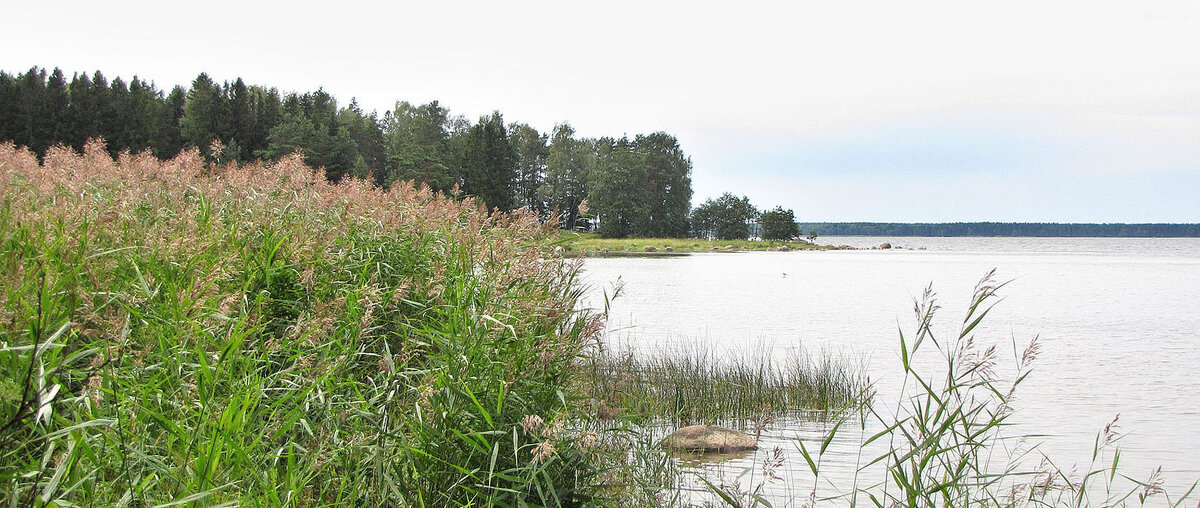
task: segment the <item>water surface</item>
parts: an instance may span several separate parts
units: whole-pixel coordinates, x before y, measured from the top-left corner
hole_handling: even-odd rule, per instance
[[[1033,373],[1018,392],[1015,434],[1042,434],[1040,449],[1066,471],[1087,469],[1096,433],[1119,414],[1123,472],[1141,478],[1161,464],[1174,491],[1200,477],[1200,303],[1200,239],[1024,238],[909,238],[829,237],[818,242],[868,248],[886,241],[907,249],[806,252],[709,253],[667,258],[596,258],[585,261],[585,276],[594,298],[623,281],[621,295],[612,303],[607,342],[646,353],[665,348],[705,348],[736,355],[752,350],[785,351],[790,348],[832,352],[862,362],[880,393],[879,404],[895,404],[901,382],[897,329],[914,330],[913,301],[931,283],[942,308],[934,327],[939,337],[950,338],[958,330],[975,283],[994,267],[1000,280],[1011,282],[1000,291],[1004,298],[975,334],[980,343],[1000,345],[1002,364],[1010,366],[1014,342],[1019,349],[1036,336],[1043,345]],[[811,490],[811,478],[799,480],[807,466],[795,460],[793,440],[799,435],[818,440],[825,427],[819,422],[789,422],[770,428],[763,442],[767,450],[777,445],[792,453],[784,472],[794,478],[772,488],[777,501]],[[842,481],[852,476],[856,458],[851,442],[833,446]],[[713,466],[731,472],[760,469],[766,453]],[[931,349],[917,362],[926,369],[940,362]]]

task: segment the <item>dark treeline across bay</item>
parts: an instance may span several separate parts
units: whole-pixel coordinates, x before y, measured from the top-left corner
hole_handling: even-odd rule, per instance
[[[201,73],[188,88],[176,86],[167,92],[138,77],[107,79],[101,72],[73,74],[69,80],[61,70],[34,69],[15,75],[0,71],[0,142],[10,141],[43,156],[52,146],[65,145],[80,151],[90,139],[102,138],[111,154],[149,151],[164,160],[194,146],[210,161],[221,164],[276,160],[299,150],[312,167],[323,167],[330,182],[346,177],[367,178],[382,188],[401,181],[415,181],[441,193],[453,190],[504,211],[525,207],[545,219],[558,209],[565,227],[598,225],[603,236],[686,236],[689,231],[692,164],[672,135],[664,132],[622,137],[579,138],[565,121],[546,134],[524,123],[506,123],[499,110],[474,121],[449,111],[436,101],[419,105],[401,101],[381,116],[363,111],[354,100],[342,107],[328,92],[282,93],[276,88],[245,84],[242,79],[220,83]],[[586,199],[588,212],[579,211]]]
[[[1176,237],[1200,237],[1200,224],[1142,223],[1138,224],[1104,223],[1013,223],[991,222],[927,223],[894,223],[847,222],[843,223],[798,223],[799,230],[823,236],[916,236],[939,237]]]

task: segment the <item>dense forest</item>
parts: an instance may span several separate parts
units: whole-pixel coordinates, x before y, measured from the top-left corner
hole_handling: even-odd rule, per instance
[[[929,223],[891,223],[847,222],[843,223],[798,223],[800,230],[823,236],[918,236],[941,237],[961,236],[1028,237],[1200,237],[1200,224],[1143,223],[1139,224],[1077,223],[1013,223],[991,222]]]
[[[220,83],[201,73],[188,88],[177,86],[166,92],[140,77],[107,79],[101,72],[73,74],[69,79],[61,70],[32,69],[16,75],[0,72],[0,142],[9,141],[43,155],[49,147],[60,144],[80,150],[90,138],[103,138],[112,154],[149,151],[159,158],[171,158],[186,148],[196,148],[210,161],[223,164],[275,160],[299,150],[311,166],[323,167],[330,182],[347,177],[366,178],[383,188],[396,182],[413,181],[439,191],[473,197],[489,207],[506,211],[523,208],[545,219],[558,210],[564,227],[595,227],[604,236],[686,236],[691,197],[691,163],[674,136],[662,132],[618,138],[580,138],[565,121],[546,134],[524,123],[506,123],[499,110],[474,121],[452,113],[436,101],[419,105],[401,101],[382,115],[362,110],[354,100],[342,107],[328,92],[284,93],[272,87],[245,84],[242,79]]]

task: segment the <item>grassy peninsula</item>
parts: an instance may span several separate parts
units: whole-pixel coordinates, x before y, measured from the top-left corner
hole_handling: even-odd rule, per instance
[[[697,238],[604,238],[595,233],[582,233],[570,231],[562,231],[552,242],[552,246],[562,247],[567,253],[582,253],[586,255],[660,254],[681,253],[757,251],[802,250],[829,250],[838,248],[801,241],[710,240]]]

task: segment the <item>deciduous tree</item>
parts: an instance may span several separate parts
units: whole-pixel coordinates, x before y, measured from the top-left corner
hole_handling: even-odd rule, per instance
[[[698,236],[707,237],[714,237],[721,240],[745,239],[749,237],[749,225],[758,217],[759,213],[746,196],[738,197],[730,193],[726,193],[718,198],[707,200],[693,211],[692,218],[692,224]]]
[[[784,210],[781,206],[777,206],[773,209],[762,213],[759,219],[761,227],[761,235],[764,240],[789,240],[797,237],[801,234],[795,220],[793,210],[789,209]]]

